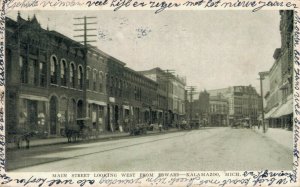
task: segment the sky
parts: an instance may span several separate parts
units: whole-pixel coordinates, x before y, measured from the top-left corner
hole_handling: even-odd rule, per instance
[[[42,27],[57,31],[77,41],[81,39],[72,36],[83,34],[72,30],[81,28],[72,24],[81,22],[72,18],[86,16],[94,16],[97,18],[89,20],[92,22],[97,22],[97,25],[89,25],[90,28],[96,28],[96,31],[90,31],[89,34],[94,34],[98,35],[89,39],[98,41],[90,44],[97,46],[101,50],[110,55],[126,63],[127,66],[137,71],[151,69],[155,67],[159,67],[164,70],[168,69],[175,70],[176,74],[186,77],[187,82],[187,86],[196,86],[198,91],[222,88],[239,85],[253,85],[259,93],[259,87],[258,72],[269,70],[274,62],[273,55],[275,49],[281,46],[280,32],[279,30],[280,16],[278,11],[268,10],[264,10],[253,13],[247,10],[233,10],[179,11],[165,11],[155,15],[153,11],[126,11],[126,10],[114,12],[109,10],[103,11],[22,11],[21,16],[27,19],[35,14]],[[6,16],[16,19],[17,12],[8,12]]]

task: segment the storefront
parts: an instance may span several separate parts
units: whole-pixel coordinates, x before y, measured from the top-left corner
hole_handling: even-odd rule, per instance
[[[20,94],[19,105],[19,123],[17,127],[17,133],[22,133],[36,131],[41,132],[46,134],[53,132],[53,133],[57,132],[49,127],[46,119],[47,115],[47,111],[48,103],[49,103],[48,98],[44,97],[28,95],[22,94],[21,96]],[[53,128],[57,128],[56,126]]]
[[[106,105],[108,105],[104,102],[91,100],[87,100],[88,104],[88,116],[91,121],[92,127],[95,131],[96,130],[100,132],[103,132],[105,129],[105,121]]]

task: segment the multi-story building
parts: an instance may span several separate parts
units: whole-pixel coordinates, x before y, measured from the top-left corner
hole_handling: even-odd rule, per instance
[[[250,119],[252,124],[257,124],[257,119],[259,114],[260,108],[260,97],[255,89],[255,88],[250,85],[248,86],[235,86],[222,89],[213,90],[209,90],[210,97],[215,96],[222,95],[222,97],[224,97],[228,100],[228,104],[229,124],[232,124],[235,120],[248,118]]]
[[[186,83],[185,79],[162,70],[159,68],[157,68],[139,72],[147,77],[157,82],[158,84],[158,106],[160,110],[159,117],[160,121],[163,111],[165,114],[164,121],[163,123],[167,126],[174,126],[179,123],[179,121],[185,117],[185,90]]]
[[[294,13],[291,9],[286,11],[280,11],[281,19],[280,23],[281,41],[281,48],[276,49],[273,56],[275,61],[270,70],[269,71],[269,79],[270,89],[264,96],[266,100],[266,105],[264,109],[265,113],[265,119],[267,119],[270,127],[285,127],[291,129],[292,127],[292,114],[293,116],[292,108],[292,86],[293,64],[293,23]]]
[[[193,100],[192,103],[190,101],[188,107],[191,107],[191,103],[193,108],[191,115],[191,119],[194,121],[198,121],[201,125],[205,126],[209,125],[210,126],[227,126],[228,124],[228,98],[225,97],[220,93],[210,95],[205,89],[204,91],[200,92],[199,97],[199,99]]]
[[[129,120],[131,124],[143,123],[151,123],[157,121],[157,110],[156,112],[157,98],[157,83],[154,81],[131,69],[125,66],[126,64],[114,58],[110,57],[108,60],[107,69],[107,88],[109,97],[108,102],[109,103],[108,108],[108,126],[109,130],[123,130],[124,123],[128,123]],[[128,129],[126,126],[124,130]]]
[[[93,129],[100,132],[105,131],[125,130],[124,120],[131,120],[130,124],[143,123],[152,123],[158,121],[157,83],[154,81],[129,68],[125,67],[125,63],[111,56],[92,46],[85,46],[55,31],[50,31],[41,27],[35,16],[32,19],[24,20],[19,13],[16,21],[6,17],[6,113],[7,131],[9,134],[16,133],[22,133],[32,131],[44,132],[45,137],[64,135],[64,131],[67,125],[77,123],[78,118],[84,118],[90,123]]]
[[[67,37],[59,33],[41,28],[35,16],[31,19],[25,20],[18,14],[16,21],[6,17],[6,101],[6,123],[7,133],[17,133],[36,130],[43,131],[45,136],[58,136],[63,133],[66,124],[76,123],[76,119],[85,116],[85,89],[84,85],[86,65],[85,62],[85,54],[83,46]]]
[[[109,56],[96,48],[92,47],[88,47],[87,62],[86,73],[85,84],[86,90],[85,95],[86,93],[87,109],[87,115],[91,121],[93,128],[97,129],[100,132],[107,131],[109,130],[107,120],[106,118],[107,114],[107,95],[106,80],[107,68],[106,66]]]
[[[207,125],[209,121],[210,105],[209,100],[210,102],[209,93],[205,90],[202,92],[200,92],[199,97],[199,112],[201,124],[206,125]]]
[[[125,84],[126,92],[128,93],[126,98],[126,102],[131,104],[133,116],[135,118],[131,119],[137,123],[141,123],[140,122],[149,124],[158,122],[157,121],[157,83],[154,81],[146,77],[140,73],[132,70],[132,69],[126,67],[124,72],[125,78]]]
[[[108,96],[107,115],[107,130],[110,131],[122,130],[123,129],[119,129],[121,125],[122,116],[123,108],[123,89],[124,73],[125,63],[119,60],[112,57],[109,57],[107,61],[107,70],[106,79],[107,81],[106,88]],[[126,105],[125,108],[127,108]]]
[[[172,103],[171,107],[172,115],[172,119],[173,125],[177,125],[185,116],[185,89],[186,83],[185,79],[178,76],[171,76],[170,83],[171,88],[172,88],[170,93],[172,98],[171,99]]]
[[[209,118],[210,116],[209,122],[211,125],[212,126],[227,126],[228,124],[228,101],[225,97],[220,94],[216,96],[210,96],[209,99],[209,107],[210,109],[209,114]]]
[[[140,71],[140,73],[156,82],[157,84],[157,119],[158,123],[163,124],[164,126],[167,124],[168,118],[168,113],[169,113],[167,108],[169,103],[167,99],[168,93],[167,95],[168,90],[168,86],[167,88],[168,82],[168,77],[164,71],[159,68],[153,68],[153,69],[145,71]]]

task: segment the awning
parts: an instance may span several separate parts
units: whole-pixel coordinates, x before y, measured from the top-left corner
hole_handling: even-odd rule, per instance
[[[43,101],[48,101],[50,100],[46,97],[31,95],[26,94],[22,94],[21,93],[20,98],[32,100]]]
[[[87,102],[91,104],[95,104],[103,106],[104,106],[108,105],[104,102],[102,101],[91,100],[87,100]]]
[[[272,118],[272,114],[278,109],[278,107],[274,107],[267,113],[266,113],[264,117],[265,119]]]
[[[282,116],[289,115],[287,114],[292,114],[293,112],[293,100],[292,99],[288,100],[286,103],[282,104],[279,108],[278,106],[278,110],[275,110],[277,111],[273,113],[272,116],[274,118],[278,118]]]
[[[123,108],[129,110],[130,109],[128,105],[123,105]]]

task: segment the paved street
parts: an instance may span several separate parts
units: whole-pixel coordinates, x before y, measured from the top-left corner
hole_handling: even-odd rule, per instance
[[[185,131],[149,136],[131,137],[108,141],[72,144],[63,144],[44,147],[36,147],[29,150],[16,150],[8,152],[8,168],[12,171],[29,171],[33,172],[42,171],[145,171],[150,170],[154,171],[171,170],[185,171],[190,170],[250,170],[259,170],[263,169],[278,170],[290,170],[292,167],[292,152],[285,147],[249,129],[232,129],[227,127],[225,128],[208,128],[190,131]],[[25,168],[24,165],[33,165]],[[22,166],[23,168],[15,169]]]

